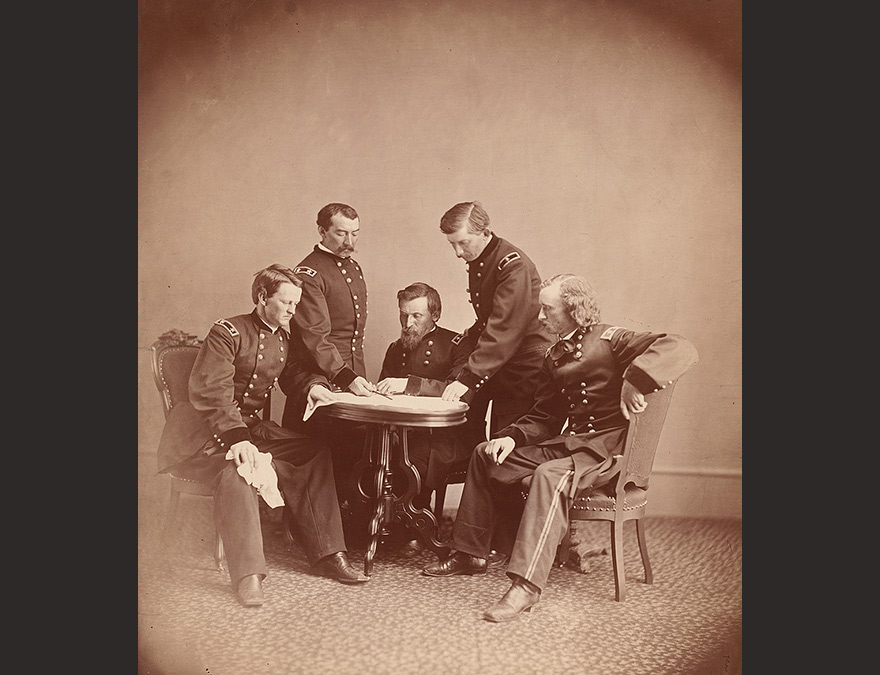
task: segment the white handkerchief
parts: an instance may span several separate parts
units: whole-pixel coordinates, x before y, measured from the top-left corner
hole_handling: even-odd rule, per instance
[[[245,462],[237,468],[238,473],[245,479],[247,483],[254,486],[258,493],[272,509],[284,505],[284,500],[277,486],[277,475],[271,463],[273,456],[269,453],[257,453],[256,469],[252,469],[249,463]],[[230,449],[225,456],[227,460],[232,459],[233,454]]]

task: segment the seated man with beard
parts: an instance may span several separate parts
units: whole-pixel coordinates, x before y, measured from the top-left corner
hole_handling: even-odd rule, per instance
[[[422,282],[415,282],[397,293],[401,336],[388,347],[383,363],[377,388],[380,393],[440,397],[448,384],[453,381],[468,358],[468,354],[461,345],[463,336],[437,325],[441,312],[441,299],[436,289]],[[469,457],[472,450],[483,438],[466,438],[459,427],[445,428],[411,428],[408,432],[409,458],[418,471],[422,481],[422,491],[414,500],[414,507],[425,508],[429,507],[431,492],[442,486],[449,469],[460,460]]]

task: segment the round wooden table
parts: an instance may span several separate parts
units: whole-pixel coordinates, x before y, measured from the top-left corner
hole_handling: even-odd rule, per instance
[[[407,429],[411,427],[450,427],[465,423],[468,407],[466,403],[444,401],[440,398],[393,395],[390,399],[377,394],[369,397],[360,397],[345,392],[333,403],[320,408],[316,411],[331,417],[364,423],[368,425],[363,456],[353,467],[358,496],[363,502],[373,502],[372,515],[369,528],[370,540],[364,562],[364,574],[372,576],[373,561],[379,539],[389,535],[392,523],[404,522],[417,531],[425,545],[436,553],[442,561],[451,550],[437,539],[437,521],[430,509],[414,507],[412,499],[421,492],[421,478],[416,467],[410,462],[407,441]],[[392,484],[396,466],[402,470],[406,478],[406,490],[398,494]],[[400,443],[391,442],[396,435]]]

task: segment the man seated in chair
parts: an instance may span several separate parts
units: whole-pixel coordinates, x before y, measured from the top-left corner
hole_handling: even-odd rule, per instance
[[[683,337],[670,334],[634,331],[602,323],[594,291],[582,277],[562,273],[541,282],[539,320],[560,339],[545,354],[540,382],[532,409],[512,424],[493,434],[491,439],[478,445],[472,455],[452,533],[452,552],[446,560],[423,568],[423,575],[436,577],[485,574],[492,536],[498,516],[497,493],[531,476],[530,489],[506,573],[513,582],[503,597],[482,616],[492,622],[510,621],[536,605],[546,584],[558,546],[569,526],[568,511],[575,491],[608,483],[617,473],[617,459],[623,448],[630,416],[646,409],[645,395],[669,385],[697,362],[696,348]],[[567,419],[570,425],[561,432]]]
[[[438,325],[442,310],[441,299],[437,290],[424,282],[416,282],[397,292],[401,337],[389,345],[384,358],[377,389],[380,393],[440,397],[448,384],[453,381],[467,360],[469,354],[461,345],[463,336]],[[407,441],[410,460],[419,473],[423,491],[413,500],[417,508],[428,508],[432,491],[443,486],[447,474],[455,463],[468,457],[481,438],[465,438],[461,427],[445,428],[413,428],[408,431]]]
[[[262,581],[267,574],[260,524],[259,500],[262,496],[272,507],[283,504],[310,564],[321,573],[344,583],[356,584],[369,580],[349,565],[335,486],[330,449],[324,444],[257,416],[284,370],[310,398],[320,401],[332,399],[327,378],[305,368],[303,358],[292,350],[290,321],[301,296],[301,282],[289,268],[275,264],[256,273],[251,292],[254,311],[214,322],[196,358],[189,381],[190,402],[173,406],[159,444],[160,473],[172,469],[177,476],[214,486],[214,520],[226,552],[230,579],[240,602],[246,606],[263,605]]]

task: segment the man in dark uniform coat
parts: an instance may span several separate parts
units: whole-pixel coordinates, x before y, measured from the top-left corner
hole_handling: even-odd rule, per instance
[[[470,407],[468,414],[469,435],[487,439],[484,422],[490,401],[492,406],[489,434],[512,423],[531,408],[538,383],[544,354],[552,341],[538,320],[538,297],[541,279],[535,265],[522,250],[491,232],[489,215],[479,202],[463,202],[449,209],[441,219],[440,228],[456,255],[468,264],[468,292],[476,317],[475,323],[467,329],[465,341],[470,353],[467,363],[441,396],[445,400],[464,400]],[[511,489],[507,495],[504,522],[498,527],[496,546],[502,559],[509,551],[519,520],[522,502],[518,489]]]
[[[466,261],[468,270],[468,291],[476,316],[474,324],[467,329],[465,342],[470,351],[468,362],[442,395],[445,400],[464,400],[469,403],[476,423],[481,423],[492,400],[491,432],[509,424],[531,408],[544,353],[552,341],[538,320],[538,297],[541,280],[535,265],[522,250],[492,232],[488,215],[479,202],[464,202],[453,207],[442,217],[440,227],[457,256]]]
[[[319,371],[339,390],[347,390],[359,395],[370,395],[375,389],[367,380],[363,352],[365,327],[368,313],[366,284],[360,264],[352,257],[360,231],[359,216],[353,208],[345,204],[331,203],[318,212],[317,221],[320,243],[294,268],[294,272],[302,282],[302,297],[294,318],[301,340],[312,357]],[[305,400],[295,397],[288,397],[282,421],[285,427],[295,429],[302,424]],[[283,379],[280,384],[283,390],[286,383]]]
[[[332,399],[327,378],[306,368],[287,327],[301,295],[300,281],[289,268],[277,264],[256,273],[251,295],[256,306],[253,312],[215,321],[196,356],[189,382],[189,401],[176,404],[170,412],[159,444],[159,470],[214,486],[214,518],[226,552],[231,583],[243,605],[252,606],[263,604],[262,580],[267,574],[261,531],[257,488],[247,482],[239,467],[249,474],[257,469],[261,453],[269,453],[280,491],[293,528],[311,564],[323,573],[345,583],[357,583],[368,580],[349,565],[333,476],[331,453],[326,445],[257,416],[282,373],[301,395],[320,401]]]
[[[302,282],[302,298],[294,318],[301,341],[316,367],[337,390],[349,391],[357,395],[368,396],[374,394],[375,386],[367,380],[363,352],[365,327],[368,313],[366,284],[360,264],[352,257],[360,231],[359,215],[347,204],[332,203],[323,207],[317,214],[317,225],[320,241],[308,255],[294,268],[294,272]],[[341,501],[350,493],[350,467],[362,454],[364,433],[363,426],[341,420],[330,421],[322,415],[314,415],[305,423],[302,418],[306,407],[305,397],[289,388],[287,376],[282,376],[279,385],[287,396],[282,419],[282,426],[325,440],[333,450],[336,481]]]
[[[389,345],[384,358],[377,390],[381,393],[440,397],[445,389],[462,367],[468,356],[462,345],[462,335],[438,325],[442,310],[441,299],[436,289],[422,282],[416,282],[397,292],[401,330],[401,337]],[[431,492],[443,485],[450,468],[459,461],[468,458],[479,439],[464,439],[460,427],[446,428],[411,428],[408,432],[409,460],[414,464],[422,480],[422,492],[415,501],[420,508],[429,506]]]
[[[485,573],[498,506],[495,496],[499,486],[519,485],[522,479],[531,475],[531,485],[507,570],[513,582],[501,600],[483,614],[486,621],[511,620],[537,603],[547,580],[557,547],[569,525],[568,512],[575,491],[609,482],[618,472],[616,456],[622,451],[630,414],[642,412],[647,406],[644,396],[673,382],[697,362],[697,351],[685,338],[669,334],[633,331],[601,323],[592,288],[580,277],[564,273],[542,283],[540,319],[561,338],[547,352],[534,405],[528,413],[474,449],[452,535],[453,554],[444,561],[424,568],[427,577]],[[567,419],[570,427],[561,433]]]

